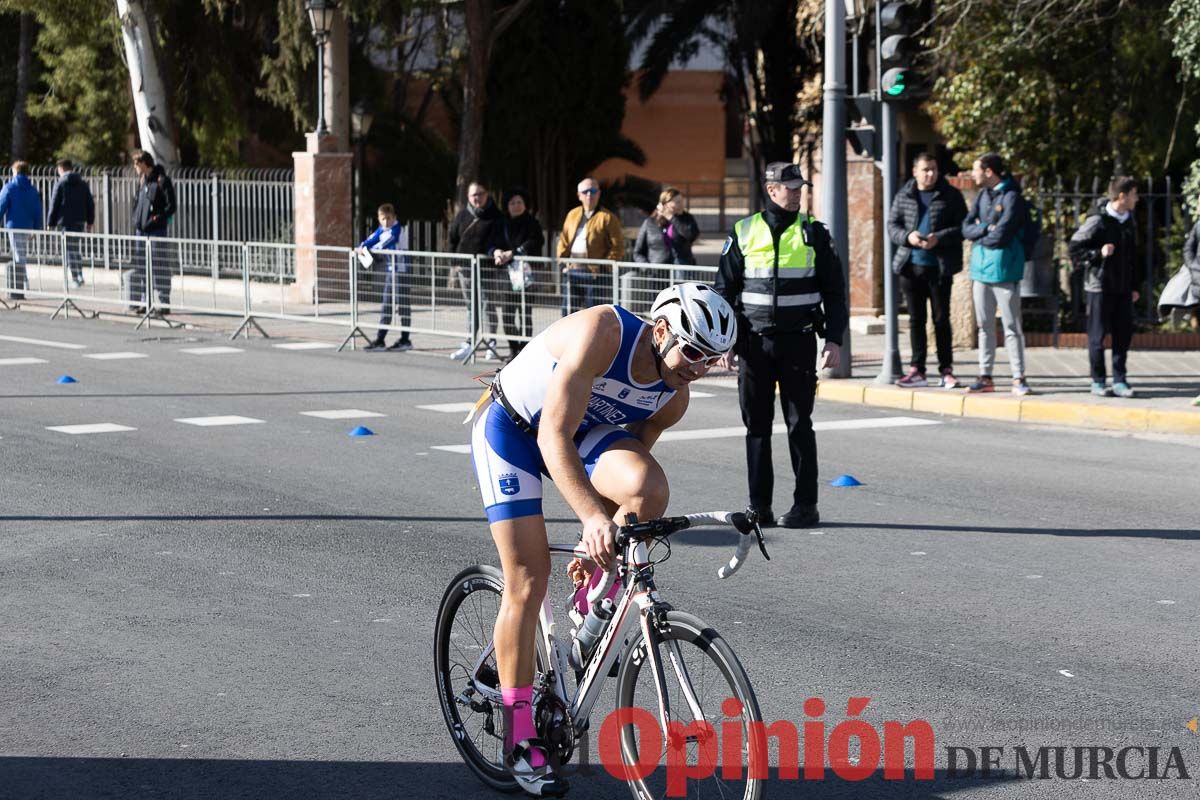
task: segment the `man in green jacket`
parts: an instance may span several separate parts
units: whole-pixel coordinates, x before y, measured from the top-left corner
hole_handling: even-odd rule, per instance
[[[995,390],[992,374],[996,351],[995,316],[999,307],[1005,331],[1005,344],[1012,368],[1012,393],[1021,397],[1030,393],[1024,370],[1024,342],[1021,314],[1020,282],[1024,274],[1025,255],[1021,235],[1028,213],[1017,180],[1007,173],[1003,158],[990,151],[979,157],[973,164],[972,177],[980,190],[962,226],[962,235],[971,242],[970,273],[973,282],[973,298],[979,333],[979,377],[967,390],[971,392],[991,392]]]

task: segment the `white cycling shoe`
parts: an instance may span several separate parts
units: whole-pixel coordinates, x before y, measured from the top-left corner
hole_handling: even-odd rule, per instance
[[[562,797],[569,791],[569,784],[565,779],[554,774],[549,763],[537,768],[533,767],[530,760],[531,750],[536,749],[547,752],[540,739],[525,739],[515,745],[512,751],[505,757],[505,766],[516,781],[520,788],[529,795],[537,797]]]

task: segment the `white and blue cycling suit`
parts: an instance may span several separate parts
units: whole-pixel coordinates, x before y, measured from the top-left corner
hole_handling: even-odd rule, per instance
[[[521,428],[499,402],[492,401],[473,423],[471,448],[474,465],[489,523],[542,513],[542,476],[548,474],[534,435]],[[660,380],[647,384],[638,383],[631,375],[632,358],[641,335],[650,335],[651,327],[625,308],[609,305],[621,324],[620,348],[605,372],[594,380],[585,415],[573,439],[589,478],[600,456],[617,441],[636,437],[623,426],[650,418],[676,394]],[[549,383],[558,361],[547,351],[544,331],[532,340],[513,361],[504,367],[497,379],[510,408],[533,427],[537,428]]]

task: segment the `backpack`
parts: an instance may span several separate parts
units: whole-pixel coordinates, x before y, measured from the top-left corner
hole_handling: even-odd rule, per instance
[[[1023,246],[1026,260],[1033,260],[1034,252],[1042,233],[1042,215],[1041,210],[1022,197],[1025,208],[1025,218],[1018,236]]]

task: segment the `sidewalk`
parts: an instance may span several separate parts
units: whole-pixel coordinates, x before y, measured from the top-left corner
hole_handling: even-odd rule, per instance
[[[1200,435],[1200,410],[1190,403],[1200,392],[1200,351],[1131,351],[1128,358],[1129,380],[1138,396],[1130,400],[1092,396],[1086,349],[1026,348],[1026,375],[1033,393],[1021,399],[1010,395],[1011,373],[1005,348],[998,349],[994,372],[997,392],[989,394],[968,394],[965,389],[947,390],[938,388],[906,389],[874,383],[881,366],[884,339],[881,335],[852,335],[853,378],[844,380],[822,379],[817,392],[821,399],[957,416],[1130,432]],[[966,386],[978,375],[978,351],[955,351],[955,373]],[[903,335],[900,347],[902,364],[906,369],[908,352]],[[936,371],[936,359],[931,351],[931,374]]]

